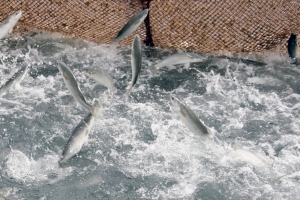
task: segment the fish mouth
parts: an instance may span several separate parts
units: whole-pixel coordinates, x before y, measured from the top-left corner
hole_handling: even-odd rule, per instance
[[[149,11],[149,9],[146,9],[144,11],[147,15]]]

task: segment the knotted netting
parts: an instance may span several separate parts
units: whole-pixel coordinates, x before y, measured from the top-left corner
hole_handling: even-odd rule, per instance
[[[130,45],[135,34],[139,34],[145,44],[171,49],[178,49],[203,52],[225,51],[236,52],[258,52],[265,51],[286,52],[286,45],[290,34],[300,34],[300,0],[294,0],[45,0],[41,1],[31,0],[1,0],[0,5],[0,22],[18,9],[24,11],[21,18],[14,29],[13,33],[22,33],[41,30],[58,33],[102,44],[110,44],[111,40],[130,18],[144,9],[149,7],[149,14],[144,23],[133,34],[121,41],[120,45]]]

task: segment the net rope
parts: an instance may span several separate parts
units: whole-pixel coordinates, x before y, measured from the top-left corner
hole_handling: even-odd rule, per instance
[[[146,45],[170,49],[177,49],[202,52],[227,51],[232,52],[253,52],[274,51],[279,53],[286,52],[287,41],[291,33],[300,34],[300,0],[294,0],[108,0],[45,0],[41,1],[31,0],[1,0],[0,5],[0,22],[17,10],[22,10],[22,16],[14,29],[13,33],[22,34],[33,31],[49,31],[102,44],[110,44],[112,39],[131,17],[144,9],[149,7],[149,14],[144,23],[132,34],[120,42],[121,45],[130,45],[135,34],[139,34]]]

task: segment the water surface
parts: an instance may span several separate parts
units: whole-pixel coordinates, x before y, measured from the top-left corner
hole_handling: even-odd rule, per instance
[[[0,50],[0,84],[4,84],[22,65],[30,65],[30,70],[20,86],[0,97],[0,187],[12,187],[13,191],[6,199],[201,199],[296,199],[300,197],[299,189],[300,185],[300,145],[299,126],[300,104],[300,68],[290,64],[287,56],[273,55],[256,55],[222,56],[215,54],[203,54],[205,61],[201,63],[163,67],[153,76],[148,67],[177,52],[155,48],[143,48],[143,63],[140,77],[128,99],[125,94],[131,80],[130,47],[114,47],[95,44],[48,34],[38,34],[33,36],[15,37],[1,41]],[[73,129],[87,113],[71,96],[56,65],[56,60],[62,60],[72,69],[88,102],[98,99],[102,104],[99,116],[96,120],[90,134],[89,141],[79,153],[62,166],[58,165],[59,156]],[[214,136],[207,140],[193,135],[171,108],[170,94],[174,94],[191,108],[205,125],[209,127]],[[79,68],[91,67],[105,71],[116,80],[117,91],[113,94],[109,94],[106,88],[80,73]]]

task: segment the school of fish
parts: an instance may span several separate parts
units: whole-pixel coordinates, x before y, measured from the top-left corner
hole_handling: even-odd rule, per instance
[[[79,152],[84,144],[88,141],[89,134],[95,119],[98,115],[101,104],[95,99],[93,105],[86,98],[81,91],[80,86],[70,67],[65,64],[62,60],[57,61],[57,66],[68,89],[71,94],[78,103],[80,105],[88,111],[88,113],[73,130],[60,156],[59,164],[66,163],[68,160]],[[174,109],[180,117],[182,122],[196,135],[205,137],[209,136],[209,130],[200,120],[197,116],[188,106],[181,102],[171,94],[171,99]],[[130,95],[139,78],[140,73],[142,69],[142,45],[139,35],[135,35],[132,44],[131,58],[132,76],[131,82],[127,90],[126,95]],[[159,63],[149,68],[154,74],[160,68],[164,66],[181,64],[199,62],[204,61],[203,57],[195,53],[178,53],[167,58],[160,63]],[[117,81],[110,77],[106,72],[90,68],[84,68],[79,71],[97,83],[106,87],[111,94],[116,90],[115,83]],[[116,37],[110,40],[116,43],[118,43],[124,38],[133,33],[140,25],[148,15],[148,9],[146,9],[131,18],[118,33]],[[22,81],[30,68],[24,65],[20,70],[15,73],[7,82],[0,87],[0,96],[7,92]],[[7,18],[0,26],[0,36],[5,37],[14,26],[20,18],[22,12],[18,11]]]
[[[81,91],[80,86],[70,67],[66,65],[63,61],[57,61],[57,66],[68,89],[71,94],[78,103],[88,111],[88,113],[73,130],[61,154],[59,162],[60,164],[65,163],[71,158],[79,152],[83,145],[87,142],[90,131],[101,107],[100,103],[96,99],[92,105],[91,100],[87,100]],[[171,94],[170,97],[174,112],[179,116],[182,122],[195,136],[199,136],[204,139],[212,135],[211,131],[187,105]],[[139,35],[135,35],[132,45],[131,57],[132,77],[126,93],[128,96],[133,91],[134,87],[138,81],[139,76],[142,69],[142,45]],[[166,66],[199,62],[203,61],[204,57],[195,53],[177,53],[166,58],[161,62],[149,67],[154,75],[161,67]],[[118,43],[124,38],[133,33],[141,24],[147,16],[149,11],[146,9],[131,18],[117,34],[115,38],[111,39],[113,42]],[[112,93],[116,90],[115,83],[117,81],[110,77],[106,72],[89,68],[80,69],[80,72],[107,88],[110,93]],[[22,66],[15,74],[0,87],[0,96],[6,93],[14,87],[21,83],[30,69],[28,66]],[[0,24],[0,39],[5,38],[8,33],[11,32],[13,28],[21,17],[22,11],[17,11],[11,15]],[[298,48],[297,35],[291,34],[287,47],[289,57],[290,57],[294,63],[298,57]],[[245,154],[241,149],[238,153]],[[0,193],[0,197],[5,195]]]

